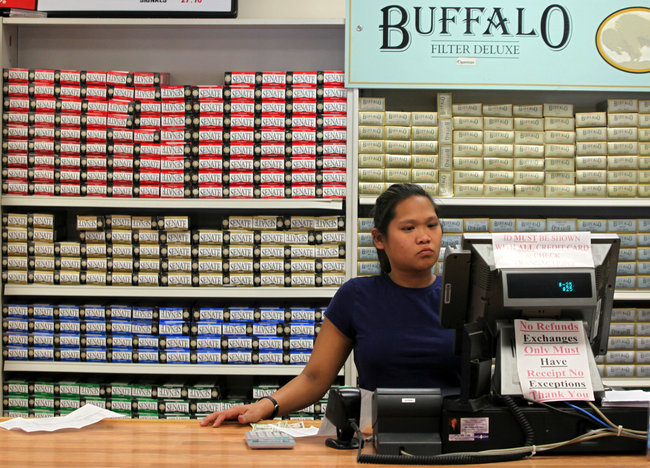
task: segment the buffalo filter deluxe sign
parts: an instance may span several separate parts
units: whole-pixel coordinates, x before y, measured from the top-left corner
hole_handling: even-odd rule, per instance
[[[650,8],[624,2],[571,0],[556,2],[527,2],[519,0],[483,1],[473,5],[453,0],[347,0],[346,27],[346,86],[368,88],[528,89],[544,89],[650,91]]]

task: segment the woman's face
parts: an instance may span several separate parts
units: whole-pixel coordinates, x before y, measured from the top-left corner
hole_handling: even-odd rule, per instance
[[[386,237],[373,228],[372,232],[376,247],[384,250],[390,261],[392,271],[409,272],[430,271],[438,259],[442,237],[442,230],[438,217],[430,200],[423,196],[412,196],[398,203],[395,207],[395,215],[389,224]]]

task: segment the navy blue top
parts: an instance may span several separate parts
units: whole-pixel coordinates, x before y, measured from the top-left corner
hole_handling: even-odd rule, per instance
[[[378,276],[353,278],[340,287],[327,308],[325,315],[343,334],[353,340],[355,362],[359,377],[359,387],[372,391],[378,388],[454,388],[460,385],[460,361],[453,351],[454,330],[442,328],[439,321],[440,301],[442,280],[438,276],[433,284],[424,288],[408,288],[397,285],[386,274]]]

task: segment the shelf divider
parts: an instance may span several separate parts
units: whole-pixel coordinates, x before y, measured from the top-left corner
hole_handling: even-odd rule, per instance
[[[140,374],[153,375],[254,375],[277,376],[289,376],[298,375],[305,367],[300,365],[210,365],[196,364],[156,364],[102,363],[67,362],[37,361],[13,361],[7,360],[4,364],[4,372],[11,372],[93,373],[110,374],[131,374],[136,375]]]
[[[236,210],[240,209],[251,210],[289,210],[293,209],[308,210],[342,210],[344,202],[340,199],[169,199],[161,198],[151,199],[129,198],[71,197],[28,196],[5,195],[0,198],[0,202],[3,207],[19,206],[24,207],[80,208],[142,209],[219,209]]]
[[[572,198],[568,199],[558,198],[514,198],[510,197],[478,198],[459,198],[435,197],[434,200],[439,207],[448,206],[491,207],[556,207],[560,208],[571,207],[630,207],[635,208],[650,207],[650,198],[643,199],[635,198]],[[371,206],[374,205],[377,197],[373,196],[359,196],[359,205]]]
[[[205,299],[214,298],[248,298],[252,300],[271,298],[304,298],[325,299],[333,297],[338,288],[326,287],[298,288],[256,287],[151,287],[127,286],[100,286],[78,285],[43,285],[39,284],[19,285],[7,284],[4,290],[4,296],[75,297],[99,297],[112,298],[123,297],[146,298],[201,298]]]
[[[53,17],[49,18],[2,18],[3,24],[10,25],[34,27],[45,26],[70,27],[91,27],[95,26],[122,27],[186,27],[190,28],[203,27],[235,28],[250,27],[333,27],[344,27],[345,18],[107,18],[92,18],[88,17],[78,18]]]

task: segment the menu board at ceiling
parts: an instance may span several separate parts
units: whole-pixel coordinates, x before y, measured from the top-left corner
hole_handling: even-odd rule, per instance
[[[634,3],[606,0],[560,0],[556,2],[512,0],[484,0],[470,4],[456,0],[346,0],[346,86],[362,88],[532,89],[637,91],[650,91],[650,8],[637,6],[639,2]]]

